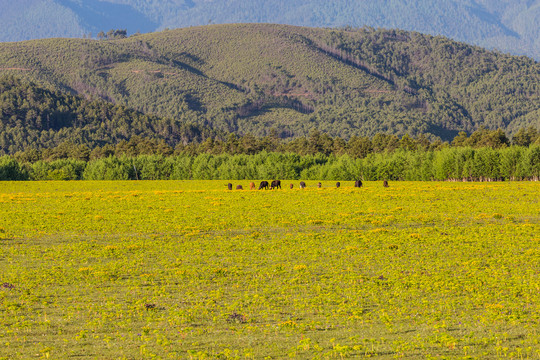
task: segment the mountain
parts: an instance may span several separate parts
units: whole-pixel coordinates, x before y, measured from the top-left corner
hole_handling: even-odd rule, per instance
[[[186,28],[111,40],[69,39],[50,39],[0,44],[0,75],[11,75],[53,90],[83,96],[90,100],[98,99],[164,119],[172,119],[179,124],[192,124],[221,131],[262,136],[277,132],[281,138],[305,136],[316,129],[346,139],[355,135],[370,136],[380,132],[415,136],[421,134],[450,141],[460,131],[472,132],[481,127],[506,130],[510,136],[521,128],[540,125],[540,64],[528,58],[507,55],[443,38],[405,31],[364,29],[350,30],[321,29],[265,24],[236,24]],[[18,123],[23,124],[28,120],[25,115]],[[164,133],[173,134],[172,130],[163,128]]]
[[[350,26],[354,27],[395,28],[443,36],[485,47],[515,54],[524,54],[540,60],[540,0],[380,0],[376,1],[322,0],[168,0],[83,0],[0,0],[0,23],[2,30],[0,41],[14,41],[52,37],[79,37],[91,33],[95,37],[98,32],[113,29],[127,29],[129,33],[144,32],[174,28],[212,24],[235,23],[275,23],[314,27],[335,27]]]

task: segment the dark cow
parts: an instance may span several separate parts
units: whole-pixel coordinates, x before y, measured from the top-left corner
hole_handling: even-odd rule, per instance
[[[306,186],[305,182],[301,181],[300,184],[300,188],[302,189],[306,188]]]
[[[340,182],[337,182],[336,184],[336,188],[340,188]]]
[[[243,190],[243,189],[242,185],[237,185],[236,188],[236,190]]]
[[[281,181],[279,180],[274,180],[271,182],[270,189],[273,190],[275,188],[277,188],[281,189]]]
[[[232,190],[233,185],[230,183],[228,183],[227,186],[228,190]]]
[[[293,189],[294,185],[292,184],[290,184],[290,189]]]
[[[269,186],[269,185],[268,181],[262,181],[260,184],[258,191],[259,190],[265,189],[267,190]]]
[[[319,188],[323,187],[322,186],[322,184],[320,181],[317,186]]]
[[[387,188],[388,187],[389,187],[388,181],[386,180],[383,181],[383,186]]]
[[[363,186],[362,182],[361,180],[357,180],[356,182],[355,180],[355,184],[354,187],[358,187],[359,188]]]

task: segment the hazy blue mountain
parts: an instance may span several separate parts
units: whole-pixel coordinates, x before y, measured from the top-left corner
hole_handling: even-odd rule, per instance
[[[117,29],[129,29],[133,32],[137,31],[144,32],[150,32],[155,30],[160,25],[156,22],[150,20],[148,16],[137,10],[131,6],[126,4],[119,4],[96,0],[73,1],[75,0],[56,0],[61,5],[77,14],[84,28],[94,32],[94,34],[102,30]]]
[[[128,33],[141,32],[214,23],[266,22],[318,27],[365,26],[403,29],[444,36],[493,49],[540,58],[540,0],[379,0],[375,1],[325,0],[103,0],[0,0],[0,25],[3,29],[0,35],[0,41],[11,41],[58,36],[69,37],[79,37],[85,34],[113,29],[127,29]]]
[[[80,37],[91,34],[95,37],[98,32],[113,29],[128,29],[131,34],[137,31],[144,32],[152,32],[161,25],[129,4],[114,3],[109,1],[89,0],[21,0],[14,1],[0,0],[0,9],[4,10],[0,15],[0,41],[16,41],[40,38],[61,37]]]

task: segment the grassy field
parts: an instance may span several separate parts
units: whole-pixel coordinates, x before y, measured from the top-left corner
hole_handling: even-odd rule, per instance
[[[146,359],[285,358],[371,358],[540,359],[540,183],[478,183],[396,182],[384,189],[380,183],[368,182],[359,190],[346,183],[339,190],[326,182],[320,190],[310,181],[307,189],[269,191],[227,191],[224,181],[115,182],[0,182],[0,359],[53,358]]]

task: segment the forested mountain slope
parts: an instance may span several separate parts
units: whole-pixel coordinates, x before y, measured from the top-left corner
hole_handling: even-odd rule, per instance
[[[99,100],[92,101],[26,83],[9,76],[0,78],[0,153],[14,153],[18,151],[53,147],[68,141],[77,144],[82,144],[92,147],[114,144],[137,136],[143,138],[156,139],[173,146],[180,143],[186,144],[193,141],[201,141],[210,136],[215,136],[216,132],[201,126],[190,125],[176,120],[159,118],[151,115],[146,115],[119,105],[115,105]]]
[[[510,135],[520,128],[540,125],[540,65],[529,58],[504,55],[443,38],[408,32],[365,29],[345,31],[262,24],[243,24],[196,27],[141,35],[119,40],[52,39],[0,44],[0,75],[10,74],[60,90],[108,101],[185,124],[189,123],[242,134],[266,135],[274,128],[281,137],[306,136],[313,128],[344,139],[356,135],[373,135],[380,132],[417,135],[422,133],[450,141],[459,131],[471,132],[482,126],[503,129]]]
[[[224,23],[278,23],[313,27],[370,26],[377,28],[397,28],[450,37],[457,40],[518,54],[525,54],[540,59],[540,0],[380,0],[376,1],[322,0],[168,0],[164,1],[146,0],[0,0],[0,24],[2,28],[0,41],[16,41],[36,38],[55,37],[80,37],[91,32],[94,38],[99,31],[113,29],[127,29],[129,33],[146,32],[171,28]]]

